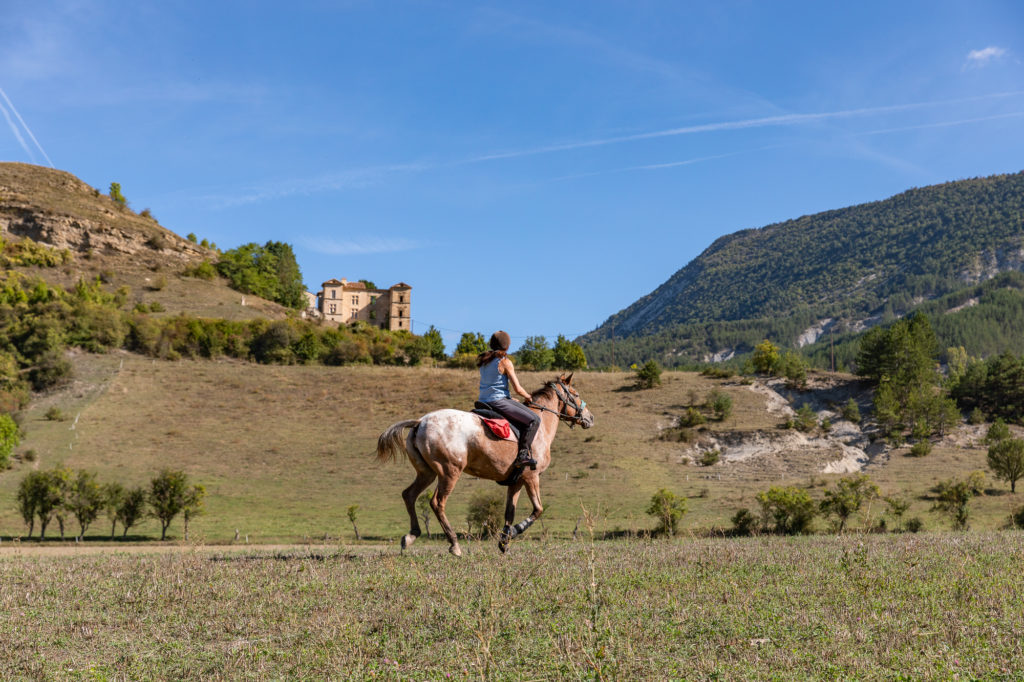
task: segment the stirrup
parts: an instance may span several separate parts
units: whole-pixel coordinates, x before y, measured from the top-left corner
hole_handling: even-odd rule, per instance
[[[519,451],[516,459],[513,464],[514,468],[523,469],[528,466],[532,470],[536,470],[537,466],[537,461],[531,455],[530,451],[526,449],[523,449]]]

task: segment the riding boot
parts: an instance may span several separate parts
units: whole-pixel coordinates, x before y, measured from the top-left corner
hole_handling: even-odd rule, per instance
[[[536,470],[537,464],[536,460],[531,455],[530,449],[527,447],[522,447],[519,451],[516,459],[514,463],[514,467],[521,468],[529,467],[532,470]]]

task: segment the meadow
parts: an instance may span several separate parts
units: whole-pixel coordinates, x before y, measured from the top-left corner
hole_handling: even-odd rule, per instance
[[[399,493],[413,478],[408,462],[381,465],[373,458],[377,435],[392,423],[444,407],[470,408],[478,382],[474,371],[437,368],[377,367],[271,366],[232,361],[159,361],[125,353],[100,355],[77,353],[73,384],[35,400],[23,416],[24,439],[12,469],[0,473],[0,537],[17,537],[27,530],[13,503],[18,483],[27,470],[60,465],[97,472],[100,480],[143,486],[162,467],[180,468],[207,489],[206,513],[189,525],[192,541],[226,544],[236,536],[257,543],[354,540],[354,529],[346,517],[347,507],[358,504],[357,523],[361,535],[373,542],[394,541],[409,528]],[[644,510],[654,492],[665,487],[689,499],[681,527],[687,532],[710,535],[730,527],[730,516],[739,508],[757,509],[756,494],[771,485],[800,485],[817,497],[839,476],[820,474],[824,462],[800,456],[772,456],[756,461],[698,466],[682,457],[687,444],[658,438],[690,404],[716,389],[733,397],[733,413],[723,422],[707,422],[708,433],[778,432],[779,416],[767,411],[765,396],[737,379],[715,379],[687,372],[665,372],[662,385],[649,390],[632,390],[631,372],[577,373],[577,385],[597,418],[594,428],[586,431],[561,425],[553,449],[553,464],[541,480],[545,514],[532,531],[568,538],[588,509],[597,534],[639,534],[656,526]],[[951,522],[930,510],[929,488],[939,481],[985,468],[985,450],[978,437],[938,443],[928,458],[912,458],[897,450],[865,470],[886,494],[903,493],[912,504],[905,518],[920,517],[926,530],[948,529]],[[991,481],[988,493],[971,501],[971,529],[999,529],[1024,501],[1024,491],[1011,496],[1007,485]],[[467,503],[476,491],[502,492],[494,483],[464,477],[449,503],[449,518],[464,532]],[[878,522],[885,508],[878,501],[852,522],[856,529]],[[130,531],[138,539],[158,539],[160,526],[150,519]],[[102,542],[111,529],[102,517],[87,530],[86,541]],[[524,385],[535,388],[554,374],[523,372]],[[182,538],[180,519],[170,526],[171,537]],[[523,498],[520,513],[528,513],[529,502]],[[820,520],[814,528],[824,532],[828,526]],[[68,534],[78,532],[72,519]]]
[[[22,679],[293,679],[490,680],[619,679],[734,680],[771,679],[1024,680],[1024,611],[1019,606],[1024,587],[1024,534],[1016,532],[967,533],[595,541],[587,534],[576,541],[537,537],[516,542],[508,555],[497,555],[492,543],[468,542],[462,559],[449,556],[439,541],[419,544],[402,557],[392,548],[342,544],[263,552],[186,547],[162,554],[111,553],[40,556],[21,549],[0,553],[0,630],[6,634],[0,664],[7,677]]]

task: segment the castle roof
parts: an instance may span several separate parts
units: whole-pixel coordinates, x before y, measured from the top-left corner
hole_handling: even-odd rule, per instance
[[[403,282],[400,282],[392,286],[388,289],[411,289],[411,286]]]

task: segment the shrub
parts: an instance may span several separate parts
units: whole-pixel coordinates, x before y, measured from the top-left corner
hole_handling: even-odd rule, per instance
[[[794,422],[794,428],[802,432],[808,433],[812,431],[818,426],[817,415],[811,406],[805,402],[796,412],[796,416]]]
[[[756,346],[750,360],[754,371],[761,374],[774,374],[777,370],[781,359],[779,353],[779,347],[766,339]]]
[[[728,394],[718,391],[712,391],[708,398],[708,403],[716,420],[723,421],[730,417],[733,406],[733,400]]]
[[[785,487],[773,486],[769,490],[758,493],[757,499],[761,506],[764,515],[774,521],[774,528],[776,532],[793,535],[805,532],[809,527],[815,516],[815,505],[807,491],[796,487]]]
[[[781,375],[785,377],[787,387],[802,389],[806,387],[807,383],[807,366],[802,357],[793,352],[787,352],[780,361],[778,370]]]
[[[997,418],[990,426],[987,431],[984,441],[987,445],[991,445],[1009,439],[1012,435],[1006,423],[1001,418]]]
[[[486,537],[496,537],[504,523],[505,496],[494,492],[477,491],[471,499],[468,506],[467,521],[471,534],[474,528],[478,529],[481,536]]]
[[[687,501],[685,497],[676,496],[673,492],[663,488],[653,495],[645,512],[653,517],[659,522],[655,532],[672,536],[678,531],[678,523],[687,510]]]
[[[720,462],[720,451],[716,449],[716,450],[707,451],[701,454],[699,462],[703,466],[710,466]]]
[[[1011,522],[1012,526],[1020,529],[1024,529],[1024,506],[1021,506],[1011,514]]]
[[[682,416],[678,419],[679,426],[684,427],[691,427],[703,424],[705,420],[704,416],[694,407],[689,407]]]
[[[65,357],[63,351],[53,350],[44,354],[28,372],[29,380],[34,390],[41,391],[51,388],[63,383],[72,376],[72,366],[70,361]]]
[[[650,360],[637,370],[635,380],[635,387],[641,389],[649,389],[661,384],[662,367],[654,360]]]
[[[920,532],[924,528],[924,524],[921,518],[917,517],[913,517],[908,519],[905,525],[906,530],[912,533],[916,533]]]
[[[860,509],[864,502],[871,500],[879,496],[879,488],[867,475],[860,475],[841,478],[833,489],[826,490],[820,508],[823,514],[833,514],[839,519],[838,532],[842,533],[850,517]]]
[[[971,498],[975,496],[974,487],[969,480],[960,481],[953,479],[942,482],[936,486],[937,494],[933,509],[944,513],[951,517],[954,530],[967,530],[969,514],[968,504]]]
[[[708,366],[701,371],[701,375],[711,378],[722,379],[727,379],[734,376],[734,371],[726,367]]]
[[[193,267],[187,268],[181,273],[185,276],[210,281],[216,278],[218,273],[215,267],[209,261],[203,261]]]
[[[908,456],[913,457],[924,457],[930,454],[933,447],[932,442],[926,439],[922,439],[914,443],[908,452]]]
[[[851,397],[843,406],[840,411],[842,418],[853,423],[859,423],[862,417],[857,402]]]
[[[983,411],[978,407],[974,407],[970,413],[967,420],[969,424],[974,425],[979,425],[985,422],[985,415]]]
[[[142,210],[139,215],[145,218],[156,221],[156,220],[152,213],[150,208],[147,207]]]
[[[10,455],[15,447],[20,443],[20,431],[17,424],[11,416],[7,414],[0,414],[0,470],[7,468]]]
[[[189,233],[186,237],[187,240],[192,243],[197,243],[197,236],[193,233]]]
[[[731,520],[733,525],[732,532],[733,535],[744,536],[752,535],[756,527],[756,518],[754,514],[749,511],[749,509],[744,508],[738,510],[733,516]]]
[[[109,197],[117,204],[123,207],[127,204],[126,199],[122,193],[120,184],[116,182],[111,182],[109,190]]]
[[[150,248],[157,251],[165,249],[169,247],[168,241],[164,235],[158,233],[150,236],[145,243]]]
[[[165,276],[161,275],[148,283],[147,288],[152,291],[160,291],[167,287],[167,281]]]
[[[51,406],[44,415],[44,418],[49,421],[65,421],[65,416],[61,410],[56,406]]]

